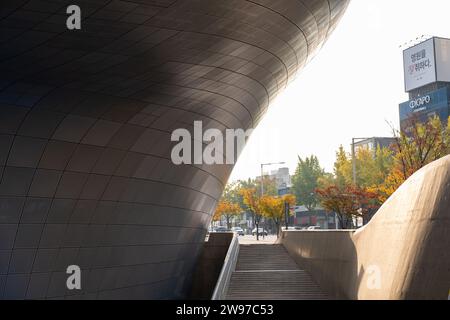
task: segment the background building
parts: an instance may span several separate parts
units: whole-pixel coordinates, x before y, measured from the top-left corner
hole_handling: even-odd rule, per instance
[[[362,149],[367,149],[371,150],[375,152],[378,148],[388,148],[392,146],[396,141],[396,137],[372,137],[374,138],[369,138],[365,139],[355,142],[355,150]]]
[[[404,58],[405,91],[409,94],[409,100],[399,105],[400,121],[400,126],[402,130],[407,131],[410,124],[411,119],[417,119],[425,123],[429,117],[438,116],[445,125],[449,117],[450,102],[450,39],[434,37],[405,50],[403,54]]]
[[[295,209],[295,214],[292,220],[293,225],[297,227],[306,228],[312,226],[318,226],[322,229],[336,229],[336,218],[334,213],[330,213],[326,211],[322,208],[318,206],[315,210],[309,211],[305,206],[296,206]]]
[[[284,189],[291,187],[291,178],[289,168],[281,168],[279,169],[271,172],[270,178],[276,181],[277,190]]]
[[[289,188],[291,185],[291,178],[289,168],[280,168],[277,170],[273,170],[268,174],[264,174],[264,179],[269,179],[276,182],[275,183],[277,190]],[[256,177],[256,181],[261,181],[261,176]]]

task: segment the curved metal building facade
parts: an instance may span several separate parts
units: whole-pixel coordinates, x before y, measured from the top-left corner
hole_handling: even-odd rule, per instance
[[[185,297],[191,273],[203,243],[211,215],[232,169],[232,165],[174,165],[171,161],[171,133],[178,128],[192,129],[194,121],[203,121],[204,128],[250,128],[256,126],[272,101],[323,44],[345,11],[348,0],[84,0],[74,1],[82,9],[81,30],[68,31],[66,9],[73,1],[58,0],[2,0],[0,20],[0,299],[171,299]],[[79,265],[82,271],[82,290],[68,292],[66,268],[70,265]]]

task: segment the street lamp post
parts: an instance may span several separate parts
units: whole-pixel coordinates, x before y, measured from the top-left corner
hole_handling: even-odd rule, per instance
[[[277,163],[269,163],[261,164],[261,197],[265,196],[264,195],[264,166],[279,165],[283,165],[286,163],[284,162],[279,162]]]
[[[356,155],[355,148],[355,144],[356,138],[352,138],[352,150],[351,148],[352,156],[352,167],[353,183],[356,187],[357,180],[356,182],[356,161],[355,157]]]

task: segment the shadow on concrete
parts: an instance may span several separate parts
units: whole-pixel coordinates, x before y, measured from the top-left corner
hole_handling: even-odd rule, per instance
[[[211,233],[201,253],[193,274],[191,285],[190,293],[188,298],[194,300],[210,300],[212,296],[223,266],[225,259],[233,237],[233,233]]]

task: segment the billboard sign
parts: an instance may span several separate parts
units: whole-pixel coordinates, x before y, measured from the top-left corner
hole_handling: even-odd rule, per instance
[[[407,93],[413,90],[435,82],[450,82],[450,39],[438,38],[434,37],[404,51],[404,67],[405,87]]]
[[[404,67],[405,87],[407,92],[437,81],[436,68],[435,61],[434,38],[432,38],[411,48],[405,50],[403,54],[404,56]]]
[[[435,38],[435,54],[437,66],[437,81],[442,82],[450,82],[450,39],[439,38]]]
[[[400,104],[399,108],[400,114],[400,118],[401,124],[409,120],[415,115],[420,119],[424,121],[430,116],[436,115],[443,119],[447,119],[449,115],[450,101],[450,92],[447,88],[443,88],[425,95]]]

